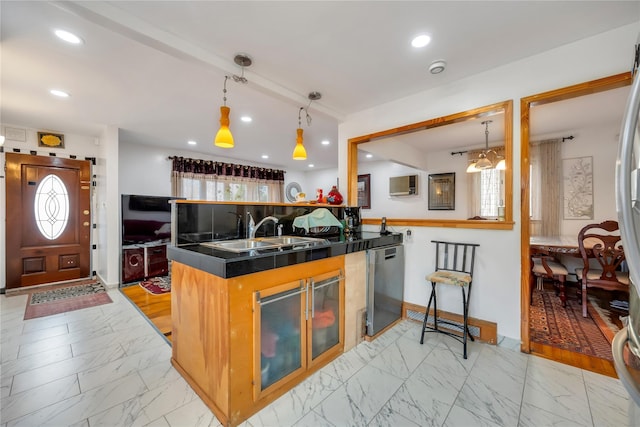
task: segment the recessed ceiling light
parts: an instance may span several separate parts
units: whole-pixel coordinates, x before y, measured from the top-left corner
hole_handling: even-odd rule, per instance
[[[83,40],[79,37],[74,34],[64,30],[58,30],[55,30],[55,35],[61,39],[69,43],[74,44],[82,44]]]
[[[261,156],[263,159],[267,159],[270,157],[268,155],[264,154]]]
[[[373,155],[369,153],[370,154],[366,154],[366,158],[372,158],[373,156]]]
[[[430,42],[431,41],[431,37],[427,35],[419,35],[413,39],[411,43],[413,47],[419,48],[427,46]]]
[[[187,143],[190,145],[197,145],[197,142],[193,140],[189,140]]]
[[[242,116],[241,119],[241,121],[246,122],[247,122],[247,123],[252,121],[252,118],[248,116]]]
[[[328,140],[322,140],[321,143],[323,145],[330,145],[330,141]]]
[[[66,98],[70,96],[68,93],[61,90],[55,89],[53,89],[49,91],[51,94],[56,96],[59,97]]]
[[[313,164],[309,164],[308,167],[312,168],[316,165]]]

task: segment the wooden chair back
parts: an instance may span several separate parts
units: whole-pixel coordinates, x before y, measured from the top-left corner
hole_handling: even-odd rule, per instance
[[[623,289],[628,287],[628,284],[620,283],[617,276],[621,263],[625,260],[625,256],[619,229],[618,222],[609,220],[596,224],[590,224],[581,229],[578,235],[578,243],[579,249],[583,262],[583,277],[586,277],[588,286],[600,287],[610,289]],[[595,259],[599,265],[598,270],[602,272],[598,278],[588,273],[594,269],[590,266],[590,259]]]

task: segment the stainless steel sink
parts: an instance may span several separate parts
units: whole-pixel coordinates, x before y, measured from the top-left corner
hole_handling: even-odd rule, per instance
[[[293,236],[281,236],[279,237],[266,237],[261,239],[261,241],[266,242],[272,243],[280,245],[294,245],[310,243],[314,243],[323,242],[324,239]]]
[[[238,239],[240,240],[217,241],[200,243],[205,246],[212,247],[218,249],[226,250],[234,252],[242,252],[251,250],[256,249],[261,249],[274,248],[279,246],[279,245],[262,241],[257,239]]]
[[[270,249],[288,246],[309,245],[324,242],[324,239],[293,236],[282,236],[278,237],[270,237],[246,239],[226,240],[222,241],[204,242],[200,243],[203,245],[212,248],[234,252],[245,252],[257,249]]]

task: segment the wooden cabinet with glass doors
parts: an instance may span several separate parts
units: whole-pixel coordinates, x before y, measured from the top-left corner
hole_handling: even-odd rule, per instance
[[[235,427],[344,352],[344,321],[345,317],[344,256],[337,256],[246,275],[225,279],[173,260],[172,266],[172,363],[217,417],[222,425]]]
[[[265,393],[295,379],[306,371],[327,362],[342,352],[343,332],[341,309],[344,295],[342,270],[337,270],[279,285],[255,293],[254,308],[255,333],[254,386],[254,398],[258,399]]]

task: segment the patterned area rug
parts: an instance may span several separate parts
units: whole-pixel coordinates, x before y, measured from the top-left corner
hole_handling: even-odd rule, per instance
[[[162,294],[170,292],[171,288],[171,282],[169,276],[164,276],[162,277],[155,277],[139,283],[140,286],[148,292],[155,295]]]
[[[83,284],[67,286],[58,286],[51,289],[38,291],[30,293],[27,302],[24,319],[25,320],[47,316],[96,306],[112,302],[103,284],[99,282],[92,282]]]
[[[530,315],[530,339],[535,342],[612,361],[611,345],[610,340],[617,331],[617,327],[603,318],[605,314],[601,308],[594,308],[595,302],[590,298],[588,305],[588,318],[582,317],[582,308],[576,299],[567,299],[567,307],[563,308],[559,297],[552,291],[534,291]],[[610,328],[615,328],[615,330],[606,330]]]

